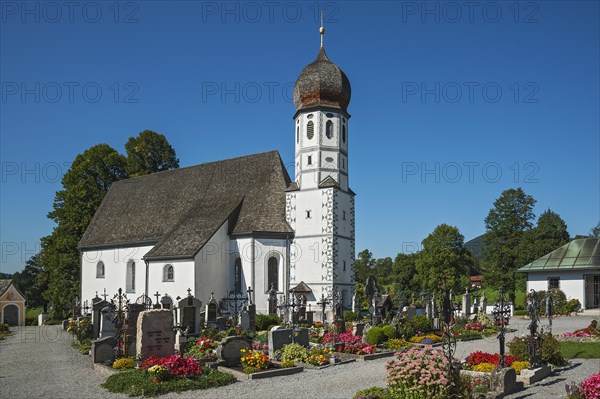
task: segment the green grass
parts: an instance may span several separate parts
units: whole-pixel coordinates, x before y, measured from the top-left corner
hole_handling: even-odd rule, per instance
[[[169,381],[156,383],[151,382],[153,377],[148,373],[140,370],[130,370],[111,375],[102,386],[110,392],[117,393],[124,393],[130,396],[155,396],[165,394],[171,392],[180,392],[188,390],[196,390],[205,389],[227,385],[236,381],[235,377],[229,374],[223,373],[216,370],[202,367],[203,373],[200,377],[192,379],[187,379],[175,378]]]
[[[561,352],[566,359],[580,358],[587,359],[593,359],[600,358],[600,344],[597,342],[574,342],[564,341],[560,342],[560,346]]]

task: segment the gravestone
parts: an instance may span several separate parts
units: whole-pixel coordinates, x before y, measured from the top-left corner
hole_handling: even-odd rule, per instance
[[[217,317],[216,321],[215,326],[219,331],[225,331],[227,328],[227,318],[225,317]]]
[[[181,326],[188,329],[188,334],[196,334],[200,331],[201,325],[201,317],[202,301],[189,295],[188,297],[182,299],[178,302],[178,306],[179,318]]]
[[[101,312],[109,303],[106,301],[99,298],[94,298],[92,308],[92,338],[95,339],[99,337],[100,331],[102,313]]]
[[[113,337],[116,332],[115,326],[113,321],[115,316],[113,311],[110,306],[105,306],[101,311],[100,326],[99,337]]]
[[[462,301],[462,312],[461,316],[465,318],[468,318],[470,314],[471,303],[470,296],[468,290],[463,294]]]
[[[517,381],[517,377],[516,372],[513,368],[504,368],[492,372],[490,377],[491,381],[491,386],[493,390],[498,391],[506,395],[513,393],[519,390],[523,387],[523,383]]]
[[[138,317],[137,330],[137,339],[136,346],[137,354],[143,358],[150,356],[164,357],[169,356],[174,354],[174,342],[173,319],[173,314],[170,310],[154,309],[141,312]]]
[[[243,329],[252,333],[256,332],[256,306],[253,304],[244,306],[241,312],[240,319],[240,324]]]
[[[240,360],[243,355],[241,352],[242,349],[248,350],[252,348],[251,339],[244,337],[240,337],[237,336],[233,337],[227,337],[222,340],[217,350],[217,354],[220,359],[224,361],[226,366],[231,367],[237,366],[241,365]]]
[[[294,342],[308,348],[309,346],[309,330],[306,328],[300,328],[298,332],[298,336],[294,336],[294,331],[291,329],[287,329],[275,327],[269,331],[268,335],[269,357],[273,358],[275,351],[283,348],[283,346]]]
[[[313,326],[312,325],[314,321],[314,311],[307,311],[306,314],[306,322],[307,322],[309,326]]]
[[[217,328],[217,319],[218,313],[217,315],[218,304],[214,298],[214,296],[211,292],[211,297],[205,308],[205,320],[207,327],[212,328]]]
[[[364,326],[363,331],[362,338],[363,336],[362,343],[366,344],[367,342],[367,335],[368,331],[371,327],[370,323],[366,323]]]
[[[416,315],[416,307],[411,305],[412,306],[407,306],[406,311],[407,320],[409,321],[413,320]]]
[[[105,337],[92,341],[92,355],[93,363],[103,363],[114,360],[114,350],[116,343],[114,337]]]
[[[146,309],[145,304],[130,304],[127,306],[126,323],[127,328],[126,331],[126,338],[127,342],[126,346],[127,350],[127,356],[135,356],[136,352],[137,327],[137,323],[140,313]]]
[[[354,336],[358,336],[362,337],[365,325],[364,323],[359,323],[355,322],[354,324],[353,322],[353,329],[352,331]]]
[[[47,318],[48,314],[46,313],[40,313],[38,316],[38,326],[42,326]]]

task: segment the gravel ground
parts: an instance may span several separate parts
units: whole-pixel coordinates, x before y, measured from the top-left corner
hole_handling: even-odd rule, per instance
[[[93,368],[90,357],[81,355],[71,348],[72,337],[57,326],[15,328],[13,335],[0,342],[0,398],[127,398],[125,395],[109,393],[99,386],[105,379],[104,375]],[[229,386],[202,391],[191,391],[163,396],[182,398],[310,398],[318,397],[339,398],[351,398],[356,391],[373,386],[385,386],[385,358],[373,361],[351,363],[319,370],[306,370],[300,374],[263,380],[237,382]],[[600,370],[600,359],[574,360],[570,366],[559,374],[550,377],[518,393],[508,396],[507,399],[565,398],[564,384],[571,381],[578,381]],[[456,356],[463,358],[476,349],[495,353],[498,349],[498,342],[494,337],[483,340],[458,343]],[[553,333],[558,334],[587,326],[594,316],[584,316],[556,318],[553,324]],[[507,342],[515,335],[526,335],[529,321],[523,318],[512,318],[511,327],[518,331],[507,335]],[[548,323],[543,320],[542,327]]]

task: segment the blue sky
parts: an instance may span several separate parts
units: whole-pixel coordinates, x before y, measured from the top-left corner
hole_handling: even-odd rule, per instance
[[[503,190],[520,186],[537,200],[536,216],[549,207],[564,217],[571,235],[587,234],[600,218],[599,3],[595,1],[470,2],[356,1],[332,2],[216,2],[175,1],[69,2],[2,1],[0,37],[1,233],[3,273],[17,271],[39,247],[39,238],[50,233],[54,223],[46,218],[63,174],[76,155],[97,143],[108,143],[123,154],[125,141],[146,128],[165,134],[177,152],[182,166],[277,149],[293,175],[294,132],[291,87],[303,67],[314,59],[319,48],[318,13],[324,9],[326,30],[325,45],[329,57],[343,69],[352,83],[349,165],[351,187],[356,193],[356,249],[369,248],[377,258],[412,251],[440,222],[458,226],[467,241],[485,232],[484,218]]]

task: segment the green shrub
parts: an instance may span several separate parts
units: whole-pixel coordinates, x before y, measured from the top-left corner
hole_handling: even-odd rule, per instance
[[[347,322],[353,322],[358,320],[360,316],[358,312],[349,311],[344,313],[344,321]]]
[[[218,342],[225,336],[215,328],[204,328],[199,331],[199,337],[205,337]]]
[[[382,327],[382,330],[387,339],[389,339],[394,338],[396,334],[396,330],[394,326],[390,325],[387,325]]]
[[[10,330],[8,325],[3,323],[0,323],[0,332],[9,332]]]
[[[280,318],[276,315],[262,314],[257,314],[256,317],[256,330],[259,331],[264,330],[268,330],[270,326],[280,325],[282,322]]]
[[[562,366],[567,364],[567,362],[562,355],[559,341],[549,333],[545,333],[542,337],[542,354],[541,359],[542,363],[548,363],[557,366]],[[527,348],[528,343],[532,341],[530,336],[525,337],[516,337],[507,344],[509,350],[509,354],[518,356],[525,360],[531,361]]]
[[[295,365],[294,361],[290,360],[286,360],[281,363],[281,368],[288,368],[295,367]]]
[[[515,310],[514,312],[514,316],[525,316],[527,315],[527,311],[525,310]]]
[[[281,357],[283,361],[301,362],[305,362],[308,356],[308,352],[306,348],[301,345],[296,343],[292,343],[284,346],[283,348],[282,357]]]
[[[117,393],[123,393],[132,396],[152,396],[163,395],[170,392],[180,392],[188,390],[206,389],[230,384],[236,381],[236,378],[229,374],[224,373],[208,368],[202,367],[202,374],[198,377],[188,379],[176,378],[160,383],[152,383],[153,376],[150,373],[139,370],[132,370],[124,371],[112,375],[101,385],[110,392]]]
[[[400,326],[399,332],[400,336],[405,339],[409,339],[413,336],[417,335],[417,333],[426,333],[432,331],[432,326],[430,321],[426,315],[418,315],[412,320],[405,323]]]
[[[366,340],[369,345],[379,345],[383,344],[386,340],[387,339],[381,327],[380,327],[375,326],[370,328],[367,332],[367,336]]]
[[[391,397],[387,389],[379,387],[372,387],[367,389],[359,391],[353,396],[353,399],[390,399]]]

